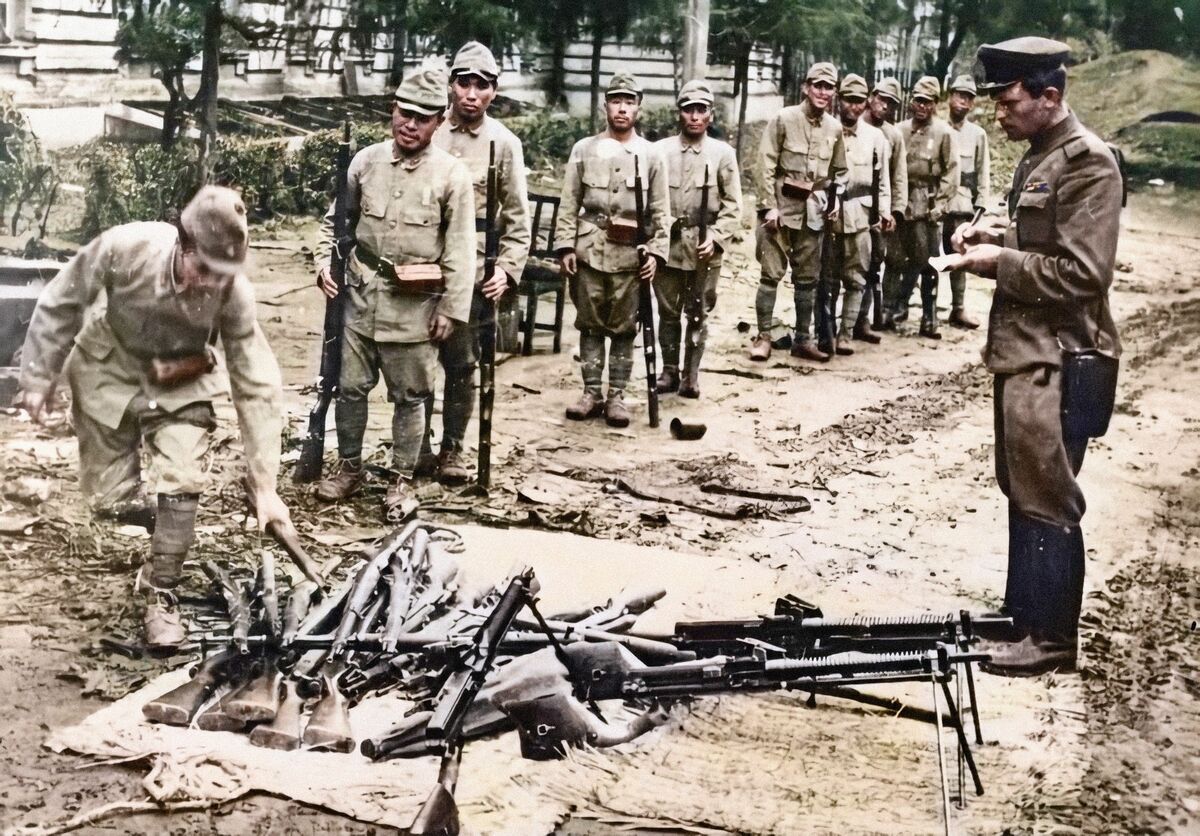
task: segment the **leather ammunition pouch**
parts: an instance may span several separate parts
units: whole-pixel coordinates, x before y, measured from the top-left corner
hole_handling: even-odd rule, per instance
[[[620,218],[610,218],[606,230],[607,239],[614,243],[632,246],[637,244],[638,232],[638,226],[635,220]]]
[[[791,177],[785,177],[781,186],[781,192],[783,196],[799,200],[806,200],[813,190],[814,186],[813,181],[806,179]]]
[[[427,294],[443,292],[445,287],[440,265],[429,263],[398,265],[389,259],[378,256],[359,243],[355,253],[360,262],[391,282],[400,293]]]
[[[194,380],[212,371],[216,366],[216,357],[211,347],[207,346],[203,352],[170,358],[155,357],[150,360],[147,377],[152,384],[163,387],[177,386]]]
[[[1061,407],[1063,434],[1067,439],[1098,438],[1106,433],[1114,407],[1119,361],[1094,349],[1073,352],[1064,351],[1062,362],[1062,388]]]

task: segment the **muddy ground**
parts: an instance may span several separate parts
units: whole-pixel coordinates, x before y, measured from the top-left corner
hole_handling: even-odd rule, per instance
[[[466,523],[564,530],[600,539],[582,558],[602,577],[604,539],[693,554],[700,573],[714,557],[754,562],[775,578],[768,588],[738,589],[768,608],[775,595],[791,592],[818,603],[831,615],[992,609],[1003,590],[1006,510],[993,478],[990,379],[978,364],[984,333],[946,329],[939,344],[916,338],[915,327],[828,365],[803,364],[778,351],[765,365],[744,358],[756,275],[748,241],[730,255],[704,367],[701,401],[662,400],[663,428],[647,429],[640,373],[633,382],[635,423],[625,431],[565,421],[562,409],[577,395],[576,334],[568,326],[563,354],[553,355],[544,336],[534,357],[507,357],[499,367],[492,497],[483,502],[431,485],[423,489],[423,514],[451,525]],[[1200,214],[1194,194],[1136,195],[1126,215],[1113,303],[1126,347],[1117,411],[1108,436],[1092,444],[1081,478],[1089,505],[1084,527],[1089,557],[1082,674],[1016,681],[979,677],[986,744],[978,753],[988,794],[955,814],[958,828],[971,833],[1200,832],[1200,583],[1196,576],[1200,521],[1200,419],[1189,406],[1200,384]],[[77,720],[164,669],[163,663],[126,660],[98,652],[101,635],[129,635],[135,626],[127,588],[146,541],[90,521],[76,500],[70,432],[35,430],[19,416],[3,415],[0,522],[27,532],[0,534],[0,754],[0,823],[21,833],[26,826],[59,822],[108,802],[143,799],[144,764],[102,764],[41,749],[48,730]],[[912,734],[882,721],[840,722],[844,709],[826,706],[825,734],[799,704],[770,712],[779,739],[805,749],[803,756],[765,746],[763,758],[777,756],[775,790],[791,786],[778,818],[820,832],[936,832],[941,828],[932,780],[932,734],[924,752],[899,747]],[[283,223],[257,232],[259,313],[283,368],[295,430],[308,407],[321,305],[304,255],[312,225]],[[207,810],[122,814],[88,827],[95,832],[363,833],[379,829],[285,799],[256,796]],[[201,522],[200,553],[227,554],[255,544],[232,520],[239,505],[233,481],[236,436],[227,419],[213,463],[214,488]],[[286,496],[304,534],[375,524],[380,491],[344,509],[323,509],[288,485]],[[769,818],[740,815],[733,799],[693,822],[724,832],[789,832]],[[811,509],[787,502],[751,502],[700,490],[708,483],[737,484],[805,496]],[[686,604],[692,617],[741,616],[723,606],[736,579],[713,573],[710,593]],[[616,785],[604,798],[612,821],[653,821],[655,809]],[[673,416],[706,422],[709,433],[698,442],[673,442],[665,427]],[[991,299],[988,282],[972,280],[967,303],[982,318]],[[692,767],[667,761],[677,779],[668,791],[686,796]],[[731,751],[752,759],[736,727],[722,727]],[[570,822],[563,832],[611,832],[617,825]],[[378,401],[368,442],[379,441],[388,417]],[[685,726],[699,725],[713,708],[698,703]],[[926,774],[909,793],[908,776],[915,770]]]

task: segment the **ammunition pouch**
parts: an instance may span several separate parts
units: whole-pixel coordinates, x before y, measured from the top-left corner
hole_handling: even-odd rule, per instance
[[[813,180],[791,177],[785,177],[780,188],[782,195],[793,199],[802,200],[806,200],[812,192],[814,188]]]
[[[610,218],[606,230],[606,237],[611,242],[632,247],[638,243],[638,225],[636,221],[622,218]]]
[[[1063,434],[1066,439],[1098,438],[1105,434],[1114,408],[1119,361],[1094,349],[1072,352],[1064,351],[1062,361],[1062,386],[1061,407]]]
[[[171,387],[190,382],[212,371],[216,366],[216,357],[211,347],[206,346],[203,352],[170,358],[153,357],[150,361],[147,377],[152,384],[163,387]]]
[[[406,294],[436,294],[444,291],[445,285],[440,265],[428,263],[399,265],[390,259],[378,256],[365,247],[360,243],[354,252],[360,262],[390,282],[398,292]]]

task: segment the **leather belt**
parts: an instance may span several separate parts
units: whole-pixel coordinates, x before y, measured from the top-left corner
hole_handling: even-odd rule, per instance
[[[578,217],[602,229],[607,229],[610,221],[610,216],[604,213],[596,212],[586,209],[581,209]]]
[[[377,273],[386,275],[390,278],[394,278],[394,262],[389,259],[378,256],[372,252],[362,244],[360,243],[356,245],[354,252],[359,261],[372,270]]]

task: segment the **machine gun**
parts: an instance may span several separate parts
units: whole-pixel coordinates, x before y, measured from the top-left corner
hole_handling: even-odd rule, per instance
[[[655,330],[653,308],[653,290],[649,281],[642,280],[639,275],[638,281],[639,291],[639,306],[638,317],[642,327],[643,347],[647,376],[648,414],[649,426],[656,429],[659,425],[659,409],[657,389],[657,367]],[[650,255],[643,252],[641,248],[649,239],[647,229],[645,204],[640,166],[640,156],[634,155],[634,183],[636,226],[635,242],[638,247],[638,262],[639,270]]]
[[[490,486],[490,470],[492,418],[495,393],[496,316],[497,306],[493,300],[485,299],[479,323],[480,355],[479,434],[477,466],[477,487],[486,493]],[[496,148],[494,140],[489,147],[489,163],[487,172],[486,189],[484,265],[483,277],[485,282],[491,279],[495,271],[499,250],[499,236],[496,222],[497,204],[497,170],[495,156]]]
[[[327,413],[336,393],[342,364],[342,335],[345,300],[345,276],[348,257],[353,242],[347,202],[348,176],[351,154],[351,124],[347,119],[343,125],[343,135],[337,150],[336,183],[330,269],[330,275],[338,290],[337,294],[326,302],[321,359],[317,386],[318,394],[317,400],[309,414],[307,429],[302,442],[300,455],[293,473],[293,481],[300,484],[313,482],[320,478],[323,465]]]

